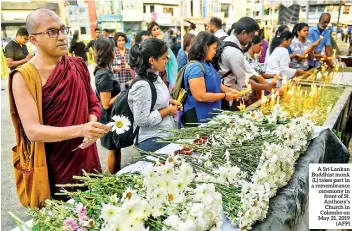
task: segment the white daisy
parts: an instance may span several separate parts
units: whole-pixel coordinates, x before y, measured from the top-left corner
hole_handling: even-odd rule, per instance
[[[112,130],[114,133],[114,131],[118,134],[122,134],[126,131],[128,131],[131,125],[131,124],[128,118],[124,116],[118,116],[114,115],[112,118],[112,120],[115,122],[111,122],[106,125],[111,126],[112,126]]]
[[[109,204],[102,203],[101,216],[99,217],[103,218],[103,220],[109,223],[113,223],[114,219],[115,221],[117,216],[118,217],[120,212],[120,208]]]

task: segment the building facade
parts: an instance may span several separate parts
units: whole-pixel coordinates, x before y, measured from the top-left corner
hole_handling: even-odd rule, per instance
[[[45,8],[50,9],[60,15],[60,8],[58,2],[51,0],[38,0],[16,1],[8,1],[4,0],[6,1],[1,1],[1,37],[3,38],[7,37],[11,38],[15,36],[17,31],[20,26],[25,26],[25,21],[28,15],[34,10],[40,8]]]

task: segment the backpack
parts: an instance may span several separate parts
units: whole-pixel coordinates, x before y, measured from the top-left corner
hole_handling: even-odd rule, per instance
[[[239,49],[243,54],[243,50],[235,43],[230,41],[222,41],[227,37],[225,36],[219,39],[218,40],[218,45],[216,49],[216,53],[214,57],[213,56],[212,64],[217,71],[221,70],[220,69],[220,63],[222,63],[222,58],[221,58],[224,48],[229,46]],[[221,77],[222,79],[228,76],[232,73],[231,69],[223,75]]]
[[[139,126],[136,127],[135,131],[133,131],[134,119],[133,114],[129,106],[128,101],[128,97],[129,91],[135,83],[142,80],[146,81],[150,85],[151,93],[152,93],[151,110],[152,112],[155,105],[157,97],[157,94],[155,86],[152,82],[145,78],[139,77],[141,76],[136,76],[130,86],[117,97],[112,107],[111,114],[110,114],[112,118],[115,115],[120,116],[124,116],[128,118],[131,123],[129,130],[121,134],[116,134],[118,133],[113,132],[112,137],[115,144],[117,148],[124,148],[130,146],[134,144],[134,140],[136,137],[136,144],[138,144]]]
[[[221,57],[222,52],[224,47],[223,48],[224,43],[224,39],[228,37],[229,36],[224,36],[220,38],[217,38],[217,44],[216,53],[211,62],[214,68],[215,68],[218,72],[220,68],[219,64],[219,60]]]
[[[187,66],[191,63],[197,63],[199,64],[201,68],[203,73],[205,74],[205,70],[203,66],[200,62],[193,60],[192,60],[181,69],[177,74],[176,82],[174,87],[171,93],[173,99],[177,99],[181,90],[181,89],[185,89],[184,78],[184,73],[186,69]]]

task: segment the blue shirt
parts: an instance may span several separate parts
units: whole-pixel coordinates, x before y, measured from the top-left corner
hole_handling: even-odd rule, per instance
[[[181,49],[181,43],[176,43],[176,45],[177,49]],[[179,40],[181,41],[181,36],[176,36],[176,41]]]
[[[200,102],[196,101],[190,93],[189,84],[189,80],[195,78],[204,77],[205,84],[206,88],[206,92],[213,93],[221,93],[221,77],[211,63],[200,61],[197,63],[190,63],[186,68],[184,74],[184,78],[185,88],[188,93],[188,96],[184,104],[184,110],[185,112],[190,109],[195,108],[197,115],[198,122],[202,123],[207,122],[207,119],[211,118],[215,115],[210,113],[219,112],[213,109],[221,109],[221,100],[213,102]],[[201,64],[205,71],[205,75],[200,66]]]
[[[348,33],[351,33],[352,31],[352,27],[349,27],[348,29]]]
[[[131,35],[127,35],[127,38],[128,42],[126,42],[125,46],[127,49],[131,49],[131,44],[132,36]]]
[[[331,42],[330,35],[331,34],[330,30],[326,29],[323,30],[321,34],[319,29],[317,25],[309,28],[308,40],[309,40],[313,43],[318,40],[320,36],[323,36],[323,38],[315,49],[316,52],[320,53],[322,52],[324,47],[327,46],[331,46]],[[310,66],[314,66],[314,61],[310,61],[309,64]]]
[[[178,70],[178,65],[177,60],[173,52],[169,47],[168,49],[168,53],[169,59],[166,65],[167,78],[169,83],[169,87],[171,87],[171,88],[175,85],[176,81],[177,74]]]
[[[180,49],[177,56],[178,67],[178,71],[188,63],[188,59],[186,54],[184,50],[182,49]]]

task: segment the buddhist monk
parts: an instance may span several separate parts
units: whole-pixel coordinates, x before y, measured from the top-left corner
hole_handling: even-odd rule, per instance
[[[53,11],[41,8],[30,13],[26,20],[26,27],[28,31],[30,42],[36,46],[37,54],[29,61],[39,75],[42,88],[42,124],[39,116],[37,102],[33,97],[23,76],[19,71],[14,73],[12,79],[12,94],[24,133],[29,142],[44,142],[52,197],[57,190],[55,184],[64,184],[73,182],[72,177],[76,175],[82,175],[82,169],[88,172],[101,171],[101,168],[96,145],[96,141],[110,130],[109,126],[97,122],[100,116],[100,104],[90,84],[90,74],[82,58],[67,56],[67,37],[69,30]]]

